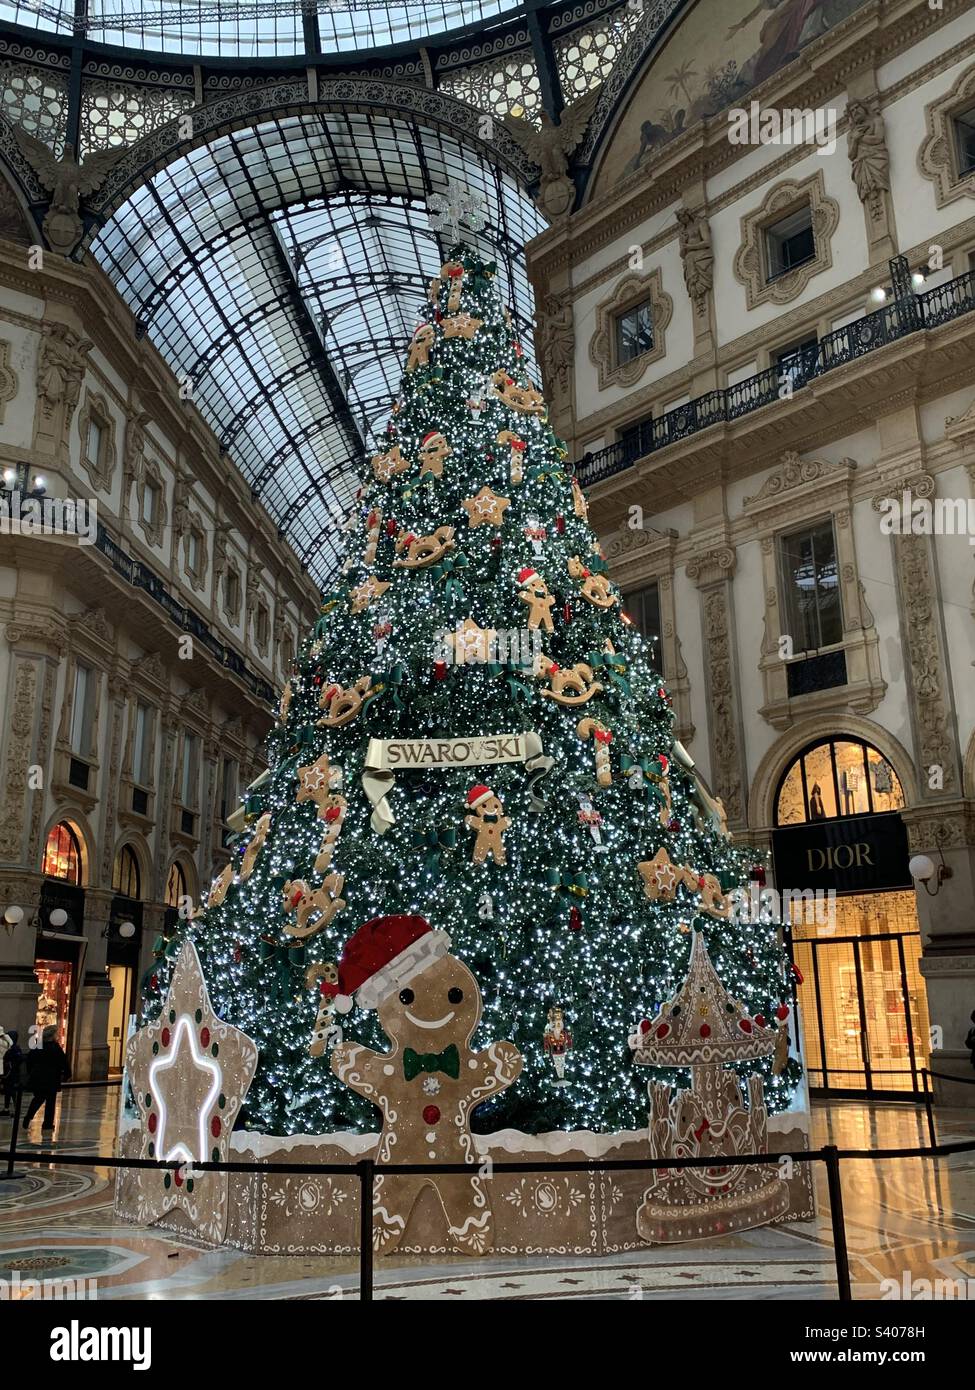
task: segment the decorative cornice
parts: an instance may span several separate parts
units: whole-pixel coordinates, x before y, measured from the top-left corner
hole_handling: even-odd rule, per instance
[[[687,577],[700,589],[732,579],[736,570],[737,552],[732,546],[722,545],[709,550],[689,561],[686,566]]]

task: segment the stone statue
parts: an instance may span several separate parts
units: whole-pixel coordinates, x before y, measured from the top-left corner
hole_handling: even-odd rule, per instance
[[[554,396],[566,397],[569,389],[570,376],[574,355],[574,325],[571,305],[563,296],[547,295],[541,313],[537,315],[539,354],[547,376],[550,391]]]
[[[847,148],[851,166],[851,174],[861,202],[869,205],[878,203],[881,211],[883,194],[890,189],[889,172],[889,154],[886,143],[884,123],[878,100],[875,96],[869,100],[853,100],[848,107],[849,128],[847,134]]]
[[[596,87],[563,110],[557,125],[543,110],[539,129],[526,119],[508,115],[503,118],[506,129],[540,170],[539,205],[550,218],[560,217],[570,210],[575,194],[574,184],[568,173],[568,159],[581,140],[598,101],[601,87]]]
[[[110,169],[125,152],[124,148],[92,152],[82,162],[76,158],[74,146],[66,144],[63,156],[59,160],[47,145],[16,125],[14,131],[19,146],[43,186],[52,193],[51,202],[43,223],[43,232],[51,248],[66,257],[75,249],[84,232],[84,224],[80,212],[82,198],[94,193],[102,184]]]
[[[88,356],[93,346],[91,341],[83,338],[65,324],[54,322],[42,325],[42,336],[39,349],[37,387],[37,394],[44,415],[50,419],[61,406],[64,410],[64,424],[69,423],[78,402]]]
[[[125,430],[123,450],[123,503],[127,501],[132,484],[139,478],[142,467],[145,445],[145,427],[151,417],[147,412],[138,411],[127,418]]]
[[[697,310],[702,312],[708,296],[712,292],[714,256],[708,219],[702,209],[682,207],[677,212],[679,227],[679,248],[682,261],[686,288]]]

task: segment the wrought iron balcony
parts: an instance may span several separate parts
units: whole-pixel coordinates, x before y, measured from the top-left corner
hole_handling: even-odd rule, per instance
[[[927,292],[901,294],[877,310],[822,337],[814,347],[801,351],[789,360],[788,369],[776,365],[729,387],[717,389],[628,430],[622,438],[600,450],[584,456],[575,467],[580,484],[587,488],[633,466],[638,460],[717,423],[730,422],[778,400],[781,380],[787,375],[793,393],[833,369],[917,331],[938,326],[975,309],[975,271],[970,271]],[[903,267],[897,266],[893,284],[903,283]]]

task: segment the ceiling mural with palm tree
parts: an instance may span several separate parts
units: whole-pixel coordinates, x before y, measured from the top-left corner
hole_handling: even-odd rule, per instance
[[[798,55],[805,46],[853,14],[867,0],[723,0],[716,14],[716,6],[699,4],[684,15],[632,93],[598,175],[596,195],[646,164],[653,150],[675,138],[695,122],[741,102],[748,92]]]

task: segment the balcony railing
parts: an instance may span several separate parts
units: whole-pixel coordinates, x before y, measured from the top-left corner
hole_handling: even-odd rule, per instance
[[[598,451],[584,456],[578,463],[575,471],[582,487],[590,487],[634,465],[635,461],[718,423],[730,422],[778,400],[783,376],[789,379],[793,393],[835,368],[921,329],[936,327],[975,309],[975,271],[970,271],[925,293],[905,295],[821,338],[815,346],[803,350],[783,364],[766,369],[732,386],[716,389],[631,429],[624,437]]]
[[[106,531],[100,523],[97,530],[96,548],[108,559],[114,570],[130,584],[143,590],[162,608],[173,623],[182,630],[188,632],[208,650],[218,663],[238,676],[256,698],[269,705],[275,704],[275,693],[272,686],[249,668],[236,651],[222,643],[203,620],[191,609],[182,605],[169,592],[161,578],[140,561],[128,555]]]

